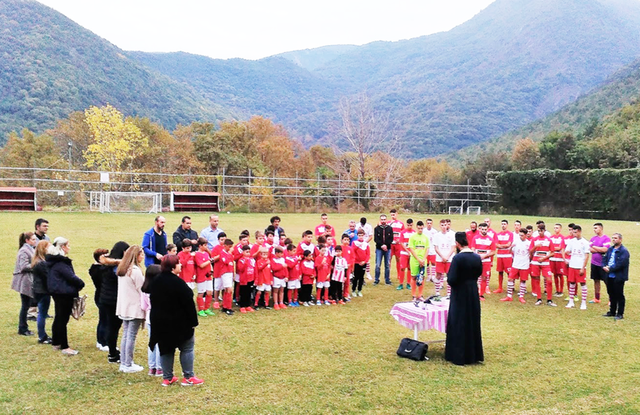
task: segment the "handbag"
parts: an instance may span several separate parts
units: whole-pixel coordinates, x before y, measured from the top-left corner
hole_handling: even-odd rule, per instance
[[[398,356],[418,361],[428,360],[426,357],[428,346],[426,343],[416,340],[408,338],[403,338],[397,351]]]
[[[73,304],[71,312],[71,316],[75,319],[78,320],[85,314],[86,308],[86,302],[87,296],[86,294],[81,297],[78,297],[74,298]]]

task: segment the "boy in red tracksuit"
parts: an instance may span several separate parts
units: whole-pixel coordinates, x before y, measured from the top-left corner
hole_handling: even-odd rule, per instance
[[[316,270],[312,252],[307,250],[303,251],[303,260],[300,262],[301,280],[300,299],[303,301],[303,305],[307,307],[314,304],[311,300],[311,292],[316,276]]]
[[[243,247],[248,245],[251,249],[251,245],[249,242],[249,234],[244,231],[239,235],[239,242],[235,246],[232,252],[233,254],[234,261],[236,264],[242,258],[243,254]],[[239,302],[240,295],[239,292],[239,273],[236,268],[235,276],[234,274],[235,298],[236,302]]]
[[[289,307],[299,307],[300,305],[298,301],[298,291],[301,287],[300,282],[300,261],[295,254],[296,247],[292,244],[288,244],[287,247],[287,255],[285,260],[288,270],[288,276],[287,287],[289,291]]]
[[[319,254],[319,249],[312,243],[313,237],[313,231],[308,230],[302,233],[302,241],[299,243],[296,251],[296,255],[300,257],[305,256],[303,251],[310,251],[313,255],[314,260]]]
[[[354,256],[354,277],[352,287],[353,297],[357,296],[362,297],[362,288],[364,281],[364,275],[366,267],[370,260],[370,247],[368,243],[364,241],[364,229],[358,229],[358,241],[353,242]]]
[[[284,257],[284,252],[282,248],[278,246],[276,246],[273,251],[275,256],[270,260],[271,269],[273,276],[273,289],[274,309],[285,309],[287,308],[284,302],[284,290],[286,289],[288,278],[288,270],[285,258]]]
[[[350,301],[349,292],[350,283],[349,285],[350,278],[353,273],[354,266],[355,260],[353,248],[351,245],[351,240],[348,234],[343,234],[341,239],[342,245],[342,256],[346,259],[348,266],[346,273],[346,283],[343,284],[343,293],[342,295],[345,301]]]
[[[213,291],[212,271],[211,268],[212,259],[210,256],[207,244],[209,243],[206,238],[200,237],[198,240],[198,251],[195,255],[194,260],[196,267],[196,280],[198,295],[197,294],[198,315],[202,317],[215,314],[210,309]]]
[[[256,278],[254,283],[257,291],[256,291],[254,308],[258,308],[261,293],[264,293],[264,301],[265,309],[270,309],[269,304],[269,297],[272,289],[273,279],[269,257],[269,253],[267,248],[263,246],[259,250],[259,257],[256,261]]]
[[[181,269],[180,276],[187,284],[191,289],[196,287],[195,279],[196,281],[196,275],[195,263],[194,258],[195,254],[192,250],[192,244],[190,239],[184,239],[182,242],[182,251],[178,255],[182,268]]]
[[[224,249],[224,243],[226,239],[226,233],[222,232],[218,235],[218,243],[211,251],[211,257],[213,264],[213,308],[218,310],[220,307],[219,301],[220,291],[222,291],[221,269],[221,265],[222,265],[220,261],[221,253]]]
[[[256,311],[250,307],[251,303],[251,294],[256,272],[255,261],[251,256],[251,249],[247,244],[242,248],[243,252],[243,256],[237,263],[237,270],[239,274],[240,294],[240,298],[239,303],[240,307],[240,312],[244,314]]]
[[[255,235],[256,239],[256,243],[251,247],[251,256],[257,261],[259,258],[260,249],[264,247],[265,247],[265,234],[260,231],[256,231]]]
[[[232,309],[233,284],[234,272],[234,263],[232,251],[233,249],[233,241],[226,239],[223,245],[223,249],[220,253],[220,257],[216,263],[219,267],[218,271],[220,276],[214,281],[219,281],[221,286],[217,287],[219,291],[223,291],[223,295],[222,312],[228,315],[232,315],[234,313]]]
[[[317,305],[322,305],[322,294],[324,289],[324,302],[326,305],[330,305],[329,298],[331,263],[332,258],[328,255],[326,246],[322,245],[319,246],[320,254],[315,260],[316,274],[316,293]]]

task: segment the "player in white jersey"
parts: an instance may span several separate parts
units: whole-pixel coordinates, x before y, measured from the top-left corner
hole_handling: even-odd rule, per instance
[[[510,249],[513,254],[513,260],[510,272],[509,271],[507,286],[507,297],[501,299],[501,301],[509,302],[513,300],[513,293],[516,279],[520,279],[519,301],[524,304],[526,302],[524,298],[526,283],[529,277],[530,259],[530,242],[527,238],[527,229],[520,229],[518,239],[515,239]]]
[[[568,265],[568,273],[567,280],[569,284],[569,302],[566,308],[575,308],[574,299],[576,295],[576,284],[580,282],[581,288],[582,300],[580,310],[587,310],[587,301],[586,268],[589,260],[590,252],[590,243],[586,239],[582,238],[582,228],[578,225],[574,225],[573,230],[574,238],[566,242],[566,247],[563,253],[563,257]],[[567,260],[567,253],[570,253],[571,258]]]
[[[423,233],[427,235],[429,239],[429,249],[427,255],[427,274],[428,280],[433,281],[435,280],[436,271],[435,267],[436,263],[436,253],[433,238],[439,231],[433,227],[433,220],[429,218],[426,221],[426,225],[423,231]]]

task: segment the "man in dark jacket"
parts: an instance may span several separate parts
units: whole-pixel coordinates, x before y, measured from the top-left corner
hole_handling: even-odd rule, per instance
[[[374,286],[380,283],[380,269],[382,258],[384,258],[385,270],[385,281],[386,285],[391,285],[390,274],[391,245],[393,241],[393,228],[387,224],[387,218],[384,214],[380,216],[380,224],[374,228],[374,241],[376,245],[376,256],[375,277]]]
[[[606,280],[605,280],[610,301],[610,310],[603,316],[608,317],[613,317],[618,320],[623,319],[625,306],[624,285],[628,278],[630,255],[628,249],[622,245],[622,235],[618,233],[614,233],[611,238],[612,246],[610,246],[603,258],[603,270],[607,273]]]
[[[179,253],[182,249],[182,242],[185,238],[191,240],[192,245],[197,245],[198,233],[192,229],[192,222],[190,216],[184,216],[182,219],[181,224],[173,234],[173,242],[177,247]]]

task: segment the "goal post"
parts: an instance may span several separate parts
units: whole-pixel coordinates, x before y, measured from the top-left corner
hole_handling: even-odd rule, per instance
[[[90,192],[90,211],[99,211],[102,213],[114,213],[116,212],[129,213],[143,212],[148,213],[158,213],[162,211],[162,198],[160,193],[144,192],[120,192],[114,191],[106,192]]]
[[[457,214],[461,215],[463,214],[463,210],[462,207],[458,206],[449,206],[448,211],[449,215],[453,215]]]
[[[467,209],[467,215],[477,215],[475,216],[481,215],[481,206],[468,206]]]

